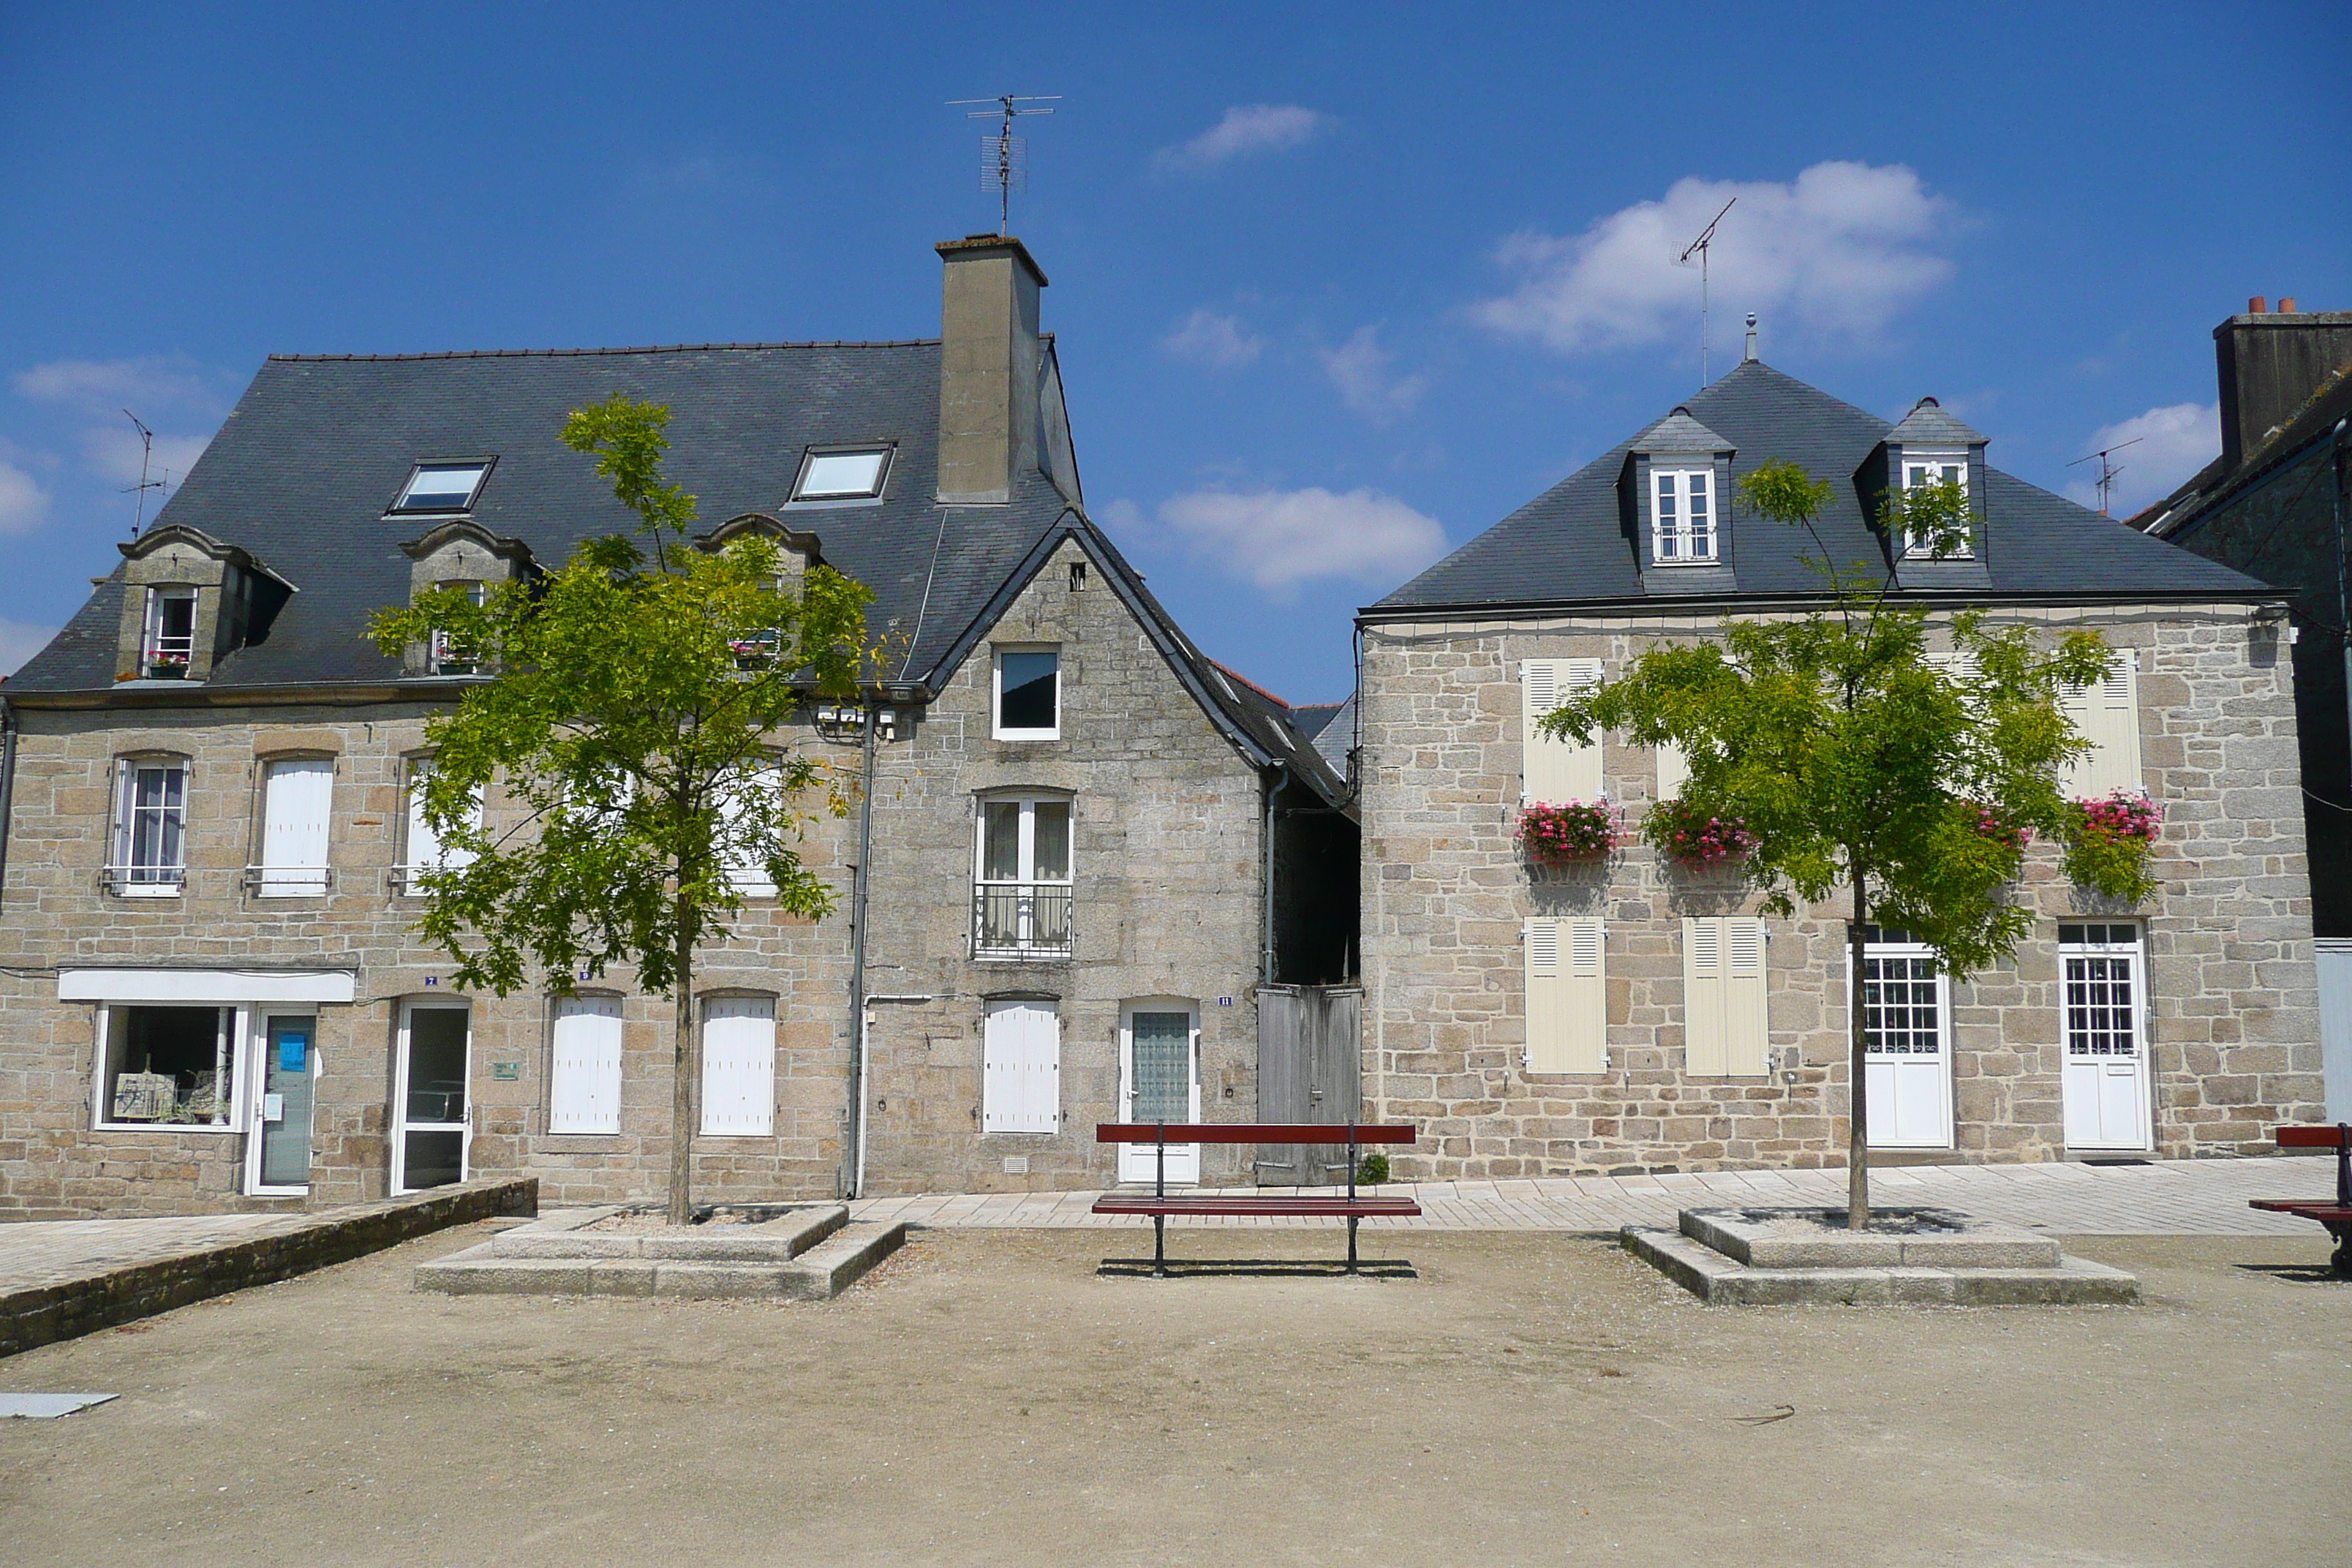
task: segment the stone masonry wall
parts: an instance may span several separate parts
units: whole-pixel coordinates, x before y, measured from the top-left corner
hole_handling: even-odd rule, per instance
[[[1610,675],[1655,638],[1697,638],[1700,621],[1592,617],[1482,626],[1385,624],[1366,628],[1363,708],[1366,1089],[1379,1113],[1418,1121],[1430,1137],[1396,1168],[1405,1176],[1465,1177],[1843,1164],[1847,1131],[1844,908],[1815,907],[1766,925],[1771,1074],[1759,1079],[1691,1079],[1683,1074],[1682,918],[1755,912],[1759,900],[1734,874],[1685,875],[1635,841],[1600,865],[1551,872],[1529,867],[1512,838],[1520,789],[1520,659],[1598,656]],[[2317,1118],[2323,1098],[2291,673],[2276,634],[2237,609],[2122,608],[2000,618],[2095,626],[2116,646],[2138,649],[2143,761],[2148,789],[2166,812],[2155,861],[2162,889],[2137,911],[2110,907],[2063,879],[2053,846],[2034,846],[2020,891],[2041,917],[2012,961],[1951,987],[1956,1152],[1968,1160],[2046,1160],[2064,1153],[2057,917],[2144,921],[2153,1006],[2154,1145],[2167,1157],[2263,1151],[2276,1122]],[[1600,914],[1606,923],[1608,1070],[1596,1076],[1525,1073],[1522,921],[1534,914]],[[1633,826],[1655,795],[1654,758],[1611,736],[1602,753],[1607,790]]]

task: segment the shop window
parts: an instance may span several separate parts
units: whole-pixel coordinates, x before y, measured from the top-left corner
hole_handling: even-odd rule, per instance
[[[97,1125],[135,1127],[228,1128],[233,1106],[234,1009],[212,1006],[119,1005],[104,1010]]]

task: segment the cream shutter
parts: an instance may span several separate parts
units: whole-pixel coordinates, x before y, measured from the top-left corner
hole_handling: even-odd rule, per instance
[[[1571,800],[1591,802],[1602,795],[1601,737],[1596,733],[1591,743],[1581,746],[1538,731],[1538,722],[1574,692],[1599,684],[1602,667],[1597,658],[1527,660],[1521,666],[1523,698],[1523,804],[1563,804]]]
[[[773,1131],[775,1033],[772,998],[719,998],[708,1003],[704,1022],[700,1128],[703,1136],[766,1136]]]
[[[1663,801],[1676,799],[1688,780],[1689,771],[1686,754],[1677,746],[1668,742],[1656,749],[1656,800]]]
[[[1058,1131],[1059,1096],[1058,1076],[1059,1039],[1058,1016],[1049,1003],[1011,1002],[990,1005],[983,1028],[982,1132],[1054,1132]]]
[[[719,800],[721,818],[730,837],[740,832],[746,807],[744,792],[759,790],[781,796],[782,775],[775,763],[764,763],[747,769]],[[763,860],[744,852],[740,845],[731,846],[728,857],[728,879],[736,890],[747,897],[772,898],[779,891]]]
[[[1718,1077],[1728,1075],[1725,1019],[1723,922],[1719,918],[1685,918],[1683,923],[1685,966],[1685,1076]]]
[[[2111,655],[2106,674],[2091,688],[2068,688],[2061,701],[2065,715],[2093,749],[2069,764],[2062,786],[2068,795],[2080,798],[2099,798],[2122,789],[2137,795],[2144,790],[2137,678],[2137,656],[2135,650],[2117,650]]]
[[[613,1134],[620,1131],[619,1103],[622,1075],[622,1003],[615,997],[571,997],[559,1001],[555,1021],[550,1088],[550,1134]]]
[[[1527,1017],[1526,1070],[1532,1074],[1595,1073],[1605,1070],[1606,998],[1603,921],[1597,918],[1534,917],[1526,924]]]
[[[1769,1008],[1765,968],[1765,931],[1762,921],[1750,916],[1724,919],[1724,992],[1725,1074],[1736,1077],[1764,1076],[1768,1072],[1769,1039]]]
[[[328,845],[334,764],[329,758],[286,759],[269,763],[265,775],[264,825],[259,891],[264,897],[321,893],[327,887]]]
[[[425,890],[417,879],[417,872],[461,868],[474,858],[469,852],[446,849],[423,813],[423,780],[431,764],[422,760],[412,765],[407,805],[405,865],[409,873],[404,889],[409,896],[422,896]],[[481,794],[477,790],[472,801],[471,826],[479,826],[481,813]]]

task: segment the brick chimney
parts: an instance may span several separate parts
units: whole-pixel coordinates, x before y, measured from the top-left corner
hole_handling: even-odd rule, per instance
[[[1048,280],[1018,238],[983,234],[937,245],[944,263],[938,479],[938,500],[963,504],[1003,504],[1011,499],[1014,475],[1038,467],[1040,346],[1039,292]]]
[[[2234,471],[2271,430],[2289,421],[2324,381],[2352,361],[2352,312],[2297,312],[2293,299],[2281,299],[2279,310],[2267,310],[2265,299],[2250,299],[2250,312],[2232,316],[2215,329],[2224,471]]]

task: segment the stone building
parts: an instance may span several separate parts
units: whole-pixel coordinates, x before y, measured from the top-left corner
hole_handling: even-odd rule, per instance
[[[2140,908],[2120,908],[2065,881],[2052,847],[2033,846],[2018,893],[2038,918],[2014,961],[1955,984],[1898,931],[1874,931],[1868,960],[1881,1002],[1866,1079],[1873,1141],[1891,1159],[2038,1160],[2230,1152],[2264,1148],[2273,1124],[2317,1115],[2321,1083],[2294,689],[2280,593],[2023,483],[1987,464],[1985,438],[1927,399],[1895,426],[1757,362],[1747,361],[1360,615],[1360,744],[1366,1093],[1378,1113],[1418,1120],[1435,1133],[1400,1171],[1443,1177],[1841,1164],[1847,1138],[1846,918],[1834,905],[1769,921],[1734,871],[1686,872],[1635,840],[1594,863],[1555,869],[1531,863],[1514,838],[1523,804],[1605,798],[1632,824],[1680,783],[1676,760],[1603,736],[1581,749],[1538,735],[1533,722],[1576,684],[1603,678],[1656,642],[1712,637],[1733,616],[1797,614],[1822,601],[1796,533],[1743,514],[1735,480],[1769,459],[1795,460],[1835,489],[1821,531],[1837,565],[1865,561],[1893,574],[1895,597],[1941,616],[1975,605],[1999,625],[2096,627],[2116,652],[2109,678],[2069,704],[2095,749],[2070,783],[2078,796],[2144,791],[2165,813],[2154,862],[2162,889]],[[1966,556],[1928,560],[1870,524],[1884,489],[1950,477],[1964,483],[1977,517]]]
[[[670,1004],[611,973],[570,997],[464,994],[415,934],[416,871],[441,853],[410,806],[428,721],[479,677],[441,647],[386,659],[362,636],[369,615],[427,584],[525,577],[633,521],[559,433],[565,412],[618,391],[671,407],[672,477],[698,497],[709,543],[753,528],[867,584],[891,663],[856,704],[814,703],[778,746],[805,749],[841,771],[860,806],[813,831],[806,858],[839,892],[841,914],[814,925],[764,904],[755,869],[733,940],[707,951],[698,981],[703,1070],[696,1193],[705,1200],[793,1199],[849,1192],[1103,1185],[1118,1174],[1094,1121],[1254,1113],[1258,985],[1337,981],[1352,956],[1355,843],[1344,784],[1279,701],[1202,656],[1086,513],[1053,339],[1038,331],[1042,272],[1017,238],[949,242],[939,341],[270,359],[170,503],[54,641],[0,690],[8,740],[0,795],[0,1216],[345,1202],[492,1173],[535,1173],[553,1203],[658,1197],[668,1164]]]

